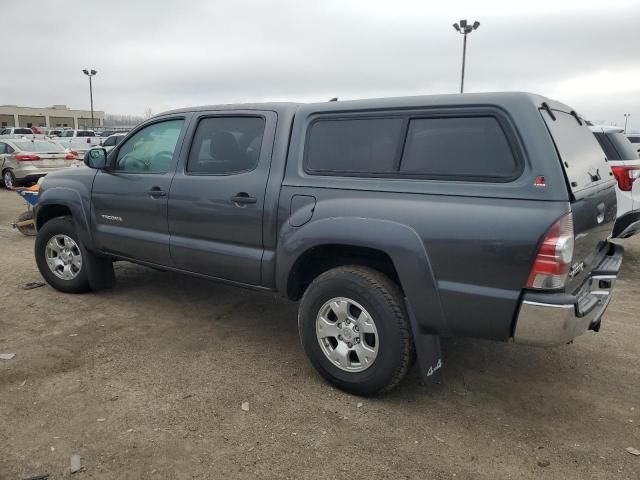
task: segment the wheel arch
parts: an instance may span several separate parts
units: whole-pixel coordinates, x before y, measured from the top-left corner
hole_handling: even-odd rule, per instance
[[[332,266],[355,264],[369,266],[383,272],[397,281],[416,320],[416,330],[432,334],[451,334],[441,306],[436,282],[425,246],[417,233],[411,227],[397,222],[379,219],[344,217],[338,217],[318,220],[297,228],[286,226],[280,233],[277,252],[276,285],[278,290],[293,299],[297,299],[303,292],[307,277],[322,273],[313,268],[303,274],[309,260],[316,260],[319,251],[323,254],[334,251],[357,253],[355,257],[347,255],[338,260],[345,260],[341,263],[332,258],[325,265]],[[365,258],[373,259],[373,263],[362,262]]]
[[[93,243],[89,225],[89,217],[84,207],[85,203],[79,193],[72,189],[56,187],[46,190],[41,194],[35,209],[35,219],[36,228],[39,229],[47,222],[54,218],[62,216],[70,216],[73,222],[80,239],[87,248],[93,249]]]

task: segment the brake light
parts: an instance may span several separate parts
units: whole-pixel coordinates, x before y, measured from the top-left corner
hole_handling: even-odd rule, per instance
[[[75,160],[76,158],[76,156],[72,153],[68,153],[65,157],[66,160]]]
[[[36,155],[28,154],[17,154],[15,157],[16,160],[20,162],[25,161],[33,161],[40,160],[40,157]]]
[[[559,218],[546,233],[537,255],[526,285],[528,288],[545,289],[558,289],[563,288],[567,279],[573,257],[574,243],[573,221],[571,212]]]
[[[633,182],[640,177],[640,166],[617,166],[615,167],[611,167],[615,177],[616,177],[620,190],[625,191],[631,191],[632,189]]]

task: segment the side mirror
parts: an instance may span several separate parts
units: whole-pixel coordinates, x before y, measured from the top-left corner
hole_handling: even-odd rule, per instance
[[[100,147],[96,147],[91,149],[85,153],[84,159],[84,163],[90,168],[97,169],[105,169],[107,164],[107,153],[105,149]]]

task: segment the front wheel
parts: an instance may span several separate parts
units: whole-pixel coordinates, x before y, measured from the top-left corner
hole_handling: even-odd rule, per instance
[[[67,293],[78,293],[90,291],[90,287],[86,265],[88,253],[81,245],[71,217],[58,217],[49,221],[38,231],[35,244],[35,256],[37,265],[40,272],[49,285],[58,290]]]
[[[330,270],[317,277],[306,290],[299,308],[299,328],[302,344],[312,364],[326,380],[347,392],[360,395],[370,395],[385,392],[399,384],[415,361],[415,348],[401,290],[391,279],[376,270],[358,266],[346,266]]]

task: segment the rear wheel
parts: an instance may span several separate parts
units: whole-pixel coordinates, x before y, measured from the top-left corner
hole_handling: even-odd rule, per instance
[[[78,293],[90,291],[90,286],[86,266],[87,256],[90,255],[83,247],[80,242],[71,218],[67,216],[55,218],[49,221],[38,231],[35,246],[35,252],[36,262],[41,274],[53,288],[66,293]]]
[[[333,269],[322,274],[313,281],[304,294],[299,311],[299,330],[304,349],[311,362],[323,377],[339,388],[354,394],[369,395],[385,392],[393,388],[403,379],[415,360],[415,349],[402,293],[396,284],[380,272],[360,266],[348,266]]]
[[[18,186],[19,186],[14,174],[10,169],[6,169],[3,173],[3,183],[6,188],[14,188]]]

